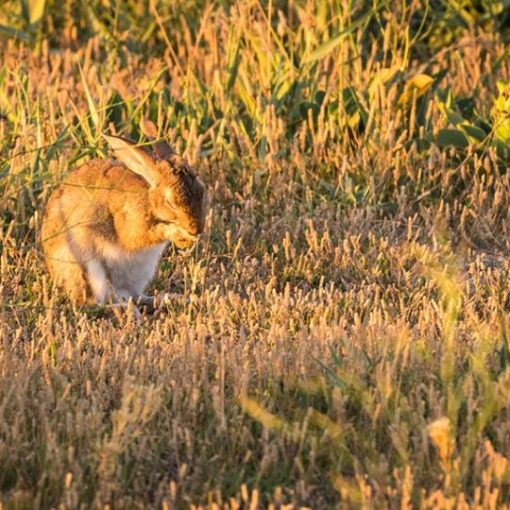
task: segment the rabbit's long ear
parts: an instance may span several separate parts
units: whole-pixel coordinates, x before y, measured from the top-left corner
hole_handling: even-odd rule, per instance
[[[117,136],[107,135],[103,133],[103,136],[113,150],[115,156],[133,172],[144,178],[152,188],[156,187],[160,179],[160,175],[156,163],[153,158],[149,155],[141,148],[137,147],[135,143]]]
[[[167,142],[159,137],[158,139],[158,129],[156,125],[148,119],[142,118],[140,125],[142,132],[151,140],[157,140],[153,144],[153,149],[158,158],[162,159],[166,159],[174,154],[174,150],[169,146]]]

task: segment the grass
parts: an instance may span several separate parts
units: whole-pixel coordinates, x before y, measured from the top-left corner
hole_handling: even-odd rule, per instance
[[[168,2],[42,1],[6,3],[0,22],[0,508],[421,508],[510,508],[509,221],[510,206],[507,31],[508,8],[501,2],[348,2],[324,1]],[[194,298],[137,320],[128,313],[115,316],[97,308],[76,309],[53,289],[45,270],[38,235],[46,199],[67,172],[89,158],[109,155],[100,133],[111,128],[137,139],[141,116],[151,117],[207,183],[212,202],[205,234],[191,256],[168,250],[150,291],[179,292]]]

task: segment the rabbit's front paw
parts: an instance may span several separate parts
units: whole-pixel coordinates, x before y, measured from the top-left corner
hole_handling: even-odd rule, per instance
[[[185,299],[185,298],[182,294],[166,292],[156,297],[159,306],[174,306],[178,304],[182,305]]]

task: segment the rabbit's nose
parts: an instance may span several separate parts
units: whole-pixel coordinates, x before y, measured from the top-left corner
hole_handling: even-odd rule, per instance
[[[193,237],[198,238],[201,232],[201,230],[198,226],[197,224],[191,224],[188,229],[188,234]]]
[[[198,239],[200,235],[200,234],[197,230],[193,230],[191,229],[187,231],[185,237],[189,242],[195,243]]]

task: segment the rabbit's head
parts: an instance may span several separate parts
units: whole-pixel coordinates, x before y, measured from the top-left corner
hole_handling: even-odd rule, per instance
[[[147,212],[152,216],[150,220],[151,226],[161,234],[164,239],[171,241],[179,248],[186,248],[192,246],[203,231],[206,211],[206,199],[205,186],[192,170],[184,158],[174,153],[170,147],[164,142],[156,142],[153,146],[153,154],[149,154],[146,150],[132,142],[117,136],[104,135],[116,157],[132,171],[145,179],[149,187],[148,194],[151,211]]]

